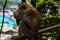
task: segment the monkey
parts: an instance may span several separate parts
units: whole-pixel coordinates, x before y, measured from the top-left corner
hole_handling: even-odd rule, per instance
[[[25,2],[23,2],[17,6],[19,6],[19,8],[17,9],[18,10],[14,12],[14,18],[16,19],[17,25],[19,25],[18,31],[18,35],[21,36],[25,36],[32,37],[37,34],[37,32],[39,29],[41,21],[40,19],[40,15],[36,8],[35,8],[32,6],[31,6]],[[20,20],[22,20],[21,24],[20,25]]]

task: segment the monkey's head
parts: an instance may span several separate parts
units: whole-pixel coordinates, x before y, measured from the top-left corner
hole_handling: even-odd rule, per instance
[[[25,2],[20,3],[22,4],[18,4],[18,8],[19,7],[14,13],[14,18],[15,18],[18,25],[19,25],[19,21],[22,19],[23,15],[23,11],[29,8],[29,5]]]
[[[33,7],[29,5],[25,2],[21,2],[23,3],[19,4],[19,9],[18,7],[17,11],[14,12],[14,16],[18,25],[19,25],[19,21],[23,19],[23,22],[22,22],[20,27],[18,31],[20,36],[21,33],[28,35],[30,35],[30,33],[33,34],[35,34],[35,31],[36,33],[39,28],[40,24],[40,19],[39,12]],[[21,30],[22,29],[24,30]],[[27,31],[28,30],[30,31]]]

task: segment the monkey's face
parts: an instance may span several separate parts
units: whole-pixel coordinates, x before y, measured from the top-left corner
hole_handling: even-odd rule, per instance
[[[19,25],[19,22],[22,18],[24,14],[23,15],[23,11],[27,9],[26,5],[20,5],[18,9],[14,12],[14,18],[15,18],[18,25]]]
[[[19,9],[18,7],[17,11],[14,12],[14,15],[17,20],[16,16],[17,17],[21,19],[23,16],[23,12],[27,9],[28,9],[29,6],[25,3],[21,3],[21,5],[19,5]]]
[[[20,18],[18,12],[16,10],[14,13],[14,17],[16,20],[18,26],[19,24]]]

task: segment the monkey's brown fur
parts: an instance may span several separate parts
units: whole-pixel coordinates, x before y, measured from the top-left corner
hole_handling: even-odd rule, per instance
[[[14,12],[14,16],[16,20],[18,25],[20,26],[18,30],[18,31],[19,36],[23,36],[22,35],[30,37],[36,35],[37,31],[39,30],[40,22],[40,17],[39,13],[35,7],[34,9],[34,7],[29,5],[25,2],[23,2],[17,6],[19,6],[19,8],[17,9],[18,10]],[[21,25],[19,25],[20,21],[21,20],[22,20]]]

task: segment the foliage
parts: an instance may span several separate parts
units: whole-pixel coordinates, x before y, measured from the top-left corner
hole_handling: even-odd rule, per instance
[[[56,15],[58,16],[48,15],[50,16],[40,18],[42,19],[42,25],[43,23],[42,27],[46,27],[44,28],[51,26],[58,24],[60,24],[60,16]]]
[[[41,28],[43,29],[57,24],[60,24],[60,16],[56,16],[50,15],[46,17],[47,16],[45,16],[41,18],[42,22],[41,23]],[[52,40],[59,40],[60,38],[59,34],[60,36],[60,29],[56,29],[58,30],[54,30],[47,33],[43,33],[41,39],[45,40],[49,40],[47,39]]]
[[[59,6],[60,8],[59,2],[55,2],[54,0],[46,0],[48,1],[44,0],[45,1],[41,0],[37,0],[37,2],[36,6],[39,12],[44,15],[45,14],[46,14],[48,9],[50,9],[50,13],[48,14],[56,15],[58,11]]]
[[[58,14],[58,10],[60,6],[60,0],[37,0],[36,7],[40,13],[41,15],[41,27],[40,25],[41,29],[43,29],[57,24],[60,24],[60,15]],[[56,30],[51,31],[47,33],[39,34],[38,33],[38,38],[41,40],[59,40],[60,38],[59,34],[60,36],[60,29],[56,29]],[[49,15],[48,16],[44,15],[46,14],[48,9],[50,9]]]

